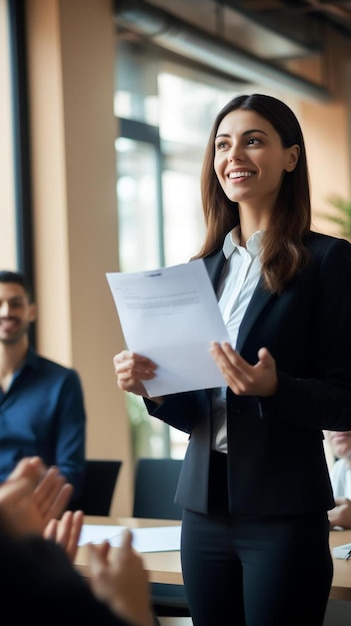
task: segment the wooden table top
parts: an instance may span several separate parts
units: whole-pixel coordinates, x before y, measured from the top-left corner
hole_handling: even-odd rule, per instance
[[[337,558],[333,558],[334,572],[331,591],[329,597],[332,599],[347,600],[351,600],[351,560],[346,560]],[[343,531],[332,530],[330,533],[330,547],[332,552],[334,547],[345,544],[351,543],[351,530],[341,530]]]
[[[168,552],[143,552],[142,555],[146,569],[148,570],[150,582],[157,582],[173,584],[183,584],[180,557],[180,551],[170,551]],[[333,557],[334,571],[333,580],[330,595],[330,599],[347,600],[351,600],[351,560],[337,559]],[[123,518],[91,517],[87,516],[84,520],[86,524],[113,524],[125,526],[132,528],[137,528],[173,525],[181,524],[179,520],[138,519],[136,518]],[[351,543],[351,530],[335,531],[330,531],[330,545],[331,551],[336,546],[348,543]],[[81,546],[78,551],[76,562],[76,566],[83,575],[88,575],[86,552],[85,546]],[[119,548],[111,548],[114,550]]]

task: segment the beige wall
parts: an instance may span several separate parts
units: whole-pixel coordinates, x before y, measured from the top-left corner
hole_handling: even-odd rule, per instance
[[[316,216],[313,222],[323,230],[327,230],[333,234],[339,235],[338,227],[319,218],[318,212],[335,212],[328,198],[339,195],[345,199],[351,198],[351,166],[350,133],[351,113],[349,105],[351,94],[351,84],[349,80],[351,64],[351,52],[350,41],[342,37],[330,36],[328,40],[328,51],[325,61],[325,72],[333,97],[331,102],[317,107],[305,102],[301,108],[304,122],[306,144],[308,152],[312,185],[312,205]]]
[[[129,427],[125,406],[125,396],[117,389],[112,362],[113,355],[124,346],[112,297],[104,273],[118,270],[115,152],[114,148],[115,122],[113,107],[115,50],[111,1],[105,0],[27,0],[28,43],[35,236],[35,269],[37,289],[38,315],[37,330],[39,351],[49,357],[76,368],[83,382],[88,418],[87,457],[123,459],[113,511],[121,515],[130,515],[131,499],[131,451]]]
[[[311,180],[311,196],[313,215],[313,228],[339,236],[340,232],[336,225],[320,217],[320,213],[335,212],[329,200],[331,196],[339,195],[345,199],[351,198],[351,152],[350,148],[351,114],[350,104],[351,98],[351,51],[350,40],[331,31],[327,35],[326,51],[322,58],[314,58],[295,63],[295,71],[300,69],[308,79],[323,83],[332,94],[332,100],[321,103],[296,99],[294,109],[299,119],[304,133]]]

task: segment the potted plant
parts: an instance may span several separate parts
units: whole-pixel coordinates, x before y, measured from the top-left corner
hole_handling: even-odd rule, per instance
[[[347,239],[351,241],[351,199],[345,200],[339,196],[333,196],[329,198],[329,201],[333,207],[334,207],[339,211],[335,214],[329,214],[324,213],[323,217],[339,225],[341,231],[341,235]]]

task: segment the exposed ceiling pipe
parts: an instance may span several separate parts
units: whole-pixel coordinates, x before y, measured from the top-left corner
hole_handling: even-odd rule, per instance
[[[327,15],[329,14],[343,19],[350,20],[351,18],[351,12],[350,8],[344,7],[340,5],[336,6],[334,2],[320,2],[320,0],[307,0],[307,2],[310,6],[309,10],[307,7],[306,12],[311,11],[320,11]]]
[[[216,38],[211,35],[180,20],[160,9],[139,0],[115,0],[115,20],[117,24],[127,30],[138,33],[164,48],[206,66],[226,74],[232,78],[276,88],[280,86],[301,97],[315,101],[325,101],[331,98],[330,92],[322,86],[304,79],[294,74],[276,66],[263,61]]]

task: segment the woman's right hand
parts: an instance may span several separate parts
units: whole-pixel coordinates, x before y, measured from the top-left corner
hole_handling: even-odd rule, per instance
[[[118,386],[121,390],[143,396],[149,397],[142,381],[145,380],[152,380],[156,374],[157,365],[148,358],[131,351],[125,350],[114,356],[113,361]]]

